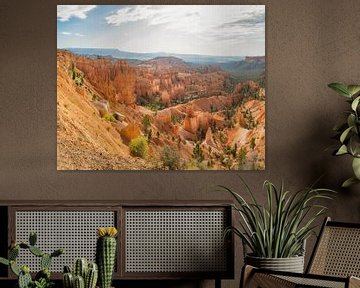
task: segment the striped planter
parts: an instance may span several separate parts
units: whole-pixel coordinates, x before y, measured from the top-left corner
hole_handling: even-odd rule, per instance
[[[277,271],[295,272],[299,273],[303,273],[304,271],[304,256],[298,256],[286,258],[269,258],[255,257],[250,255],[246,255],[245,260],[245,264],[253,266],[259,268],[272,270]]]

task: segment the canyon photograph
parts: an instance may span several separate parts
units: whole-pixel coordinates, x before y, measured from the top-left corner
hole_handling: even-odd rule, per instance
[[[57,170],[265,170],[265,5],[57,5]]]

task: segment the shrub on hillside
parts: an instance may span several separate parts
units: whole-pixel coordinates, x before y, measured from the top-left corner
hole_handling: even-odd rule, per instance
[[[131,155],[138,157],[144,158],[147,156],[148,150],[148,143],[146,138],[141,136],[133,139],[130,142],[129,147]]]
[[[116,119],[113,113],[107,113],[104,115],[104,119],[107,121],[112,122],[116,122]]]
[[[160,154],[160,158],[162,162],[164,167],[169,169],[170,170],[174,170],[179,169],[180,165],[180,156],[178,152],[173,148],[167,145],[162,149]]]

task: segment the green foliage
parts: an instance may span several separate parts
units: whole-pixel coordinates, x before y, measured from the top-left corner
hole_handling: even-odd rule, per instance
[[[314,232],[316,225],[314,224],[319,217],[324,214],[326,207],[318,204],[320,200],[331,199],[334,191],[327,189],[304,188],[295,193],[286,190],[285,192],[283,182],[279,190],[274,184],[266,180],[263,184],[267,194],[267,201],[266,206],[259,204],[250,188],[249,188],[242,179],[246,192],[252,201],[246,201],[241,195],[226,187],[220,186],[221,189],[226,191],[232,195],[236,202],[234,209],[239,213],[240,219],[239,223],[240,227],[230,227],[226,229],[226,233],[232,232],[243,240],[243,243],[249,247],[255,257],[277,258],[284,258],[296,256],[301,254],[304,241],[308,239]]]
[[[75,68],[74,63],[71,63],[71,64],[68,69],[68,71],[70,78],[74,81],[77,86],[82,86],[84,82],[84,74],[79,70]]]
[[[141,136],[131,140],[129,145],[130,153],[134,156],[144,158],[147,156],[148,150],[148,143],[146,138]]]
[[[173,148],[167,145],[161,150],[160,157],[160,158],[164,168],[168,168],[170,170],[176,170],[180,168],[180,156],[176,149]]]
[[[347,112],[347,118],[345,122],[333,128],[337,135],[339,141],[339,145],[333,154],[337,156],[348,154],[353,157],[352,165],[354,176],[346,180],[342,185],[344,187],[348,187],[354,184],[360,183],[360,113],[359,103],[360,101],[360,85],[346,85],[338,83],[332,83],[327,86],[339,94],[347,98],[347,102],[350,104],[350,108]]]
[[[258,124],[254,117],[253,117],[252,113],[250,109],[244,109],[246,110],[242,111],[242,114],[246,122],[246,126],[245,128],[249,130],[254,129]]]
[[[51,263],[53,257],[57,257],[63,254],[63,249],[58,249],[51,253],[52,254],[45,253],[36,246],[37,238],[36,233],[30,233],[29,239],[29,243],[20,242],[18,243],[13,243],[10,248],[8,254],[9,259],[7,259],[0,257],[0,264],[10,266],[11,270],[18,278],[18,284],[19,288],[48,288],[53,286],[53,282],[50,281],[50,274],[49,270]],[[36,275],[33,281],[30,274],[30,270],[28,266],[21,266],[17,265],[16,260],[19,255],[19,249],[27,250],[35,256],[42,258],[40,262],[41,269]]]
[[[250,141],[250,147],[253,151],[255,149],[256,145],[256,140],[253,136]]]
[[[137,102],[137,104],[145,107],[151,110],[156,112],[165,108],[166,108],[166,106],[162,100],[160,94],[155,94],[154,96],[150,97],[138,97]]]
[[[201,163],[204,159],[204,155],[201,147],[199,142],[197,142],[194,147],[193,150],[192,156],[194,160],[198,162],[199,163]]]
[[[55,285],[54,282],[50,282],[43,278],[40,279],[40,280],[32,282],[34,283],[33,286],[35,288],[50,288],[54,286]]]
[[[237,152],[237,157],[238,169],[242,169],[243,165],[246,163],[246,159],[247,151],[245,147],[241,147],[238,153]]]
[[[151,127],[151,118],[147,115],[145,115],[142,120],[143,130],[144,128],[144,133],[147,138],[148,142],[149,141],[151,140],[153,131],[152,130],[150,127]]]
[[[116,119],[114,113],[106,113],[103,118],[107,121],[112,122],[116,122]]]
[[[144,130],[148,129],[151,125],[151,120],[149,116],[147,115],[145,115],[142,120],[142,124],[144,128]]]
[[[182,117],[177,115],[172,114],[171,117],[171,122],[174,126],[176,123],[181,123],[182,119]]]

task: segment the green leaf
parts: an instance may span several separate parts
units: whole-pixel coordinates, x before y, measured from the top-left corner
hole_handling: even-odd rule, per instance
[[[336,92],[343,96],[350,98],[351,97],[351,93],[348,91],[348,87],[347,86],[340,83],[332,83],[327,86],[332,89]]]
[[[349,127],[341,134],[340,139],[341,143],[343,143],[346,139],[346,138],[351,130],[352,129],[352,125],[351,127]]]
[[[350,113],[347,119],[347,123],[349,127],[351,126],[355,126],[356,122],[356,117],[355,115],[351,113],[351,115]]]
[[[359,104],[360,98],[360,96],[356,97],[352,102],[351,107],[353,111],[357,111],[356,110]]]
[[[343,155],[348,153],[348,151],[346,145],[342,145],[338,150],[336,154],[337,155]]]
[[[360,180],[360,158],[355,157],[353,160],[352,165],[353,170],[356,177],[356,178]]]
[[[355,134],[351,136],[347,146],[348,150],[352,156],[357,157],[359,157],[360,155],[360,139],[358,135]]]
[[[360,180],[354,177],[350,178],[343,182],[342,187],[347,188],[355,184],[356,184],[360,183]]]
[[[347,89],[351,96],[353,96],[360,92],[360,85],[349,85],[348,84]]]
[[[19,267],[17,266],[15,261],[10,261],[10,267],[13,273],[18,276],[19,275],[21,271]]]
[[[31,246],[35,246],[37,241],[37,236],[35,232],[31,232],[29,236],[29,243]]]
[[[9,265],[9,260],[2,257],[0,257],[0,263],[5,265]]]

